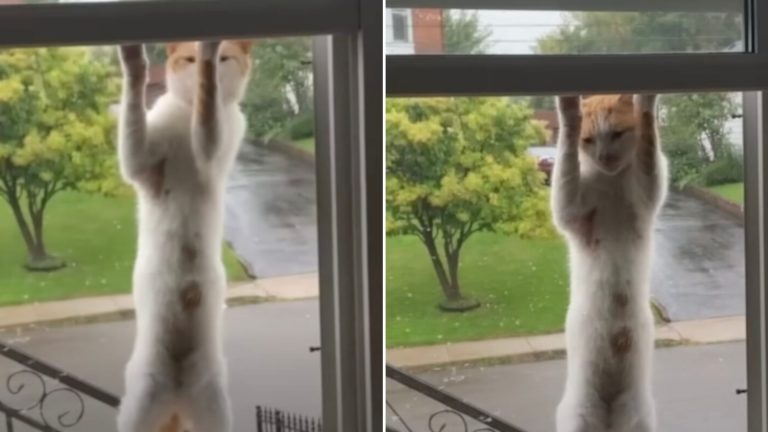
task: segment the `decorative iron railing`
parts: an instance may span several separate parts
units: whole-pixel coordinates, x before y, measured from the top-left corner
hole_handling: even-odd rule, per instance
[[[256,428],[257,432],[322,432],[322,425],[319,419],[302,416],[267,407],[256,406]]]
[[[0,415],[4,416],[5,432],[14,432],[15,425],[23,424],[36,430],[48,432],[56,432],[73,427],[80,423],[85,415],[85,395],[109,407],[117,408],[120,401],[118,397],[95,386],[79,378],[4,343],[0,342],[0,355],[24,367],[9,374],[5,379],[5,391],[14,401],[0,401]]]
[[[426,428],[421,427],[415,428],[402,416],[390,401],[386,402],[387,407],[396,417],[399,424],[408,432],[420,432],[426,430],[430,432],[526,432],[521,429],[479,408],[437,388],[432,385],[393,366],[386,365],[386,377],[407,387],[443,405],[448,408],[431,413],[427,419]],[[482,424],[479,428],[471,426],[468,419],[474,420]],[[400,432],[392,426],[387,426],[387,432]]]

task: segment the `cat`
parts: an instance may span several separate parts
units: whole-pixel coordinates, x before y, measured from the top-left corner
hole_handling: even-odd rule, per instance
[[[577,96],[559,97],[557,101],[560,125],[557,156],[553,171],[551,203],[555,225],[567,240],[570,258],[570,298],[566,321],[567,374],[564,393],[556,412],[556,432],[650,432],[656,429],[656,417],[650,382],[654,341],[654,320],[650,306],[649,277],[655,218],[666,196],[667,182],[667,161],[661,150],[655,120],[656,95],[607,95],[582,98]]]
[[[121,402],[117,423],[119,432],[149,432],[179,430],[190,427],[193,432],[227,432],[232,428],[222,341],[222,317],[225,300],[226,276],[221,257],[224,189],[226,179],[245,133],[246,121],[239,107],[250,73],[250,41],[168,43],[166,71],[168,91],[160,97],[149,111],[145,111],[145,91],[148,64],[145,49],[140,45],[121,46],[119,51],[123,75],[123,87],[118,133],[118,158],[122,177],[136,189],[138,200],[138,250],[133,273],[133,295],[136,307],[137,331],[133,351],[125,369],[125,394]]]

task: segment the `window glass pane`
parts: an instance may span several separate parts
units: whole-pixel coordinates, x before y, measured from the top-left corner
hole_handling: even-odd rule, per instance
[[[703,52],[744,52],[744,25],[742,11],[625,12],[589,12],[490,10],[415,8],[410,10],[413,39],[407,47],[394,44],[389,36],[386,52],[390,54],[594,54]],[[396,29],[388,18],[387,34],[391,36]],[[388,9],[386,13],[391,16],[394,10]]]
[[[387,362],[528,432],[554,431],[555,410],[563,394],[566,374],[564,326],[569,299],[570,274],[567,243],[552,227],[549,178],[559,163],[556,142],[560,127],[552,96],[519,97],[387,99],[386,185],[387,221],[386,260]],[[662,148],[669,162],[668,196],[656,219],[649,280],[650,304],[656,323],[652,380],[659,430],[746,431],[746,396],[735,392],[746,385],[743,144],[741,94],[703,93],[661,95],[657,115]],[[461,418],[434,397],[387,379],[387,424],[398,430],[424,430],[444,424],[461,426]],[[470,421],[473,431],[482,425]]]
[[[124,368],[133,347],[136,326],[131,293],[137,238],[137,194],[120,178],[116,145],[117,124],[122,82],[116,46],[0,49],[0,342],[31,355],[116,396],[124,394]],[[256,406],[318,421],[321,413],[320,353],[312,347],[320,347],[314,149],[315,138],[311,38],[261,39],[246,51],[232,68],[253,64],[241,104],[248,128],[226,182],[222,257],[228,278],[223,340],[235,430],[274,429],[274,415],[258,428]],[[63,424],[78,423],[66,431],[116,431],[116,409],[74,386],[32,373],[34,368],[0,348],[0,423],[6,425],[2,407],[29,408],[27,415],[41,421],[40,405],[35,405],[46,389],[74,388],[85,401],[81,420],[79,399],[67,390],[51,393],[43,408],[45,419],[57,430],[65,428],[56,419],[64,413]],[[197,86],[172,86],[166,74],[167,47],[163,44],[148,44],[147,105],[155,107],[172,92],[183,117],[185,89],[194,91]],[[14,430],[31,431],[15,420]],[[201,261],[202,253],[191,252],[194,260]],[[176,192],[170,184],[167,192],[171,198]],[[189,220],[182,214],[177,225]],[[178,164],[192,161],[177,157]]]

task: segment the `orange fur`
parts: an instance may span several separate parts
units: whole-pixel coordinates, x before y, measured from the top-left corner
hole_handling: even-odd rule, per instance
[[[184,432],[182,427],[180,418],[178,414],[174,413],[169,422],[163,425],[157,432]]]
[[[602,117],[607,117],[608,122],[612,125],[614,130],[618,131],[634,128],[639,124],[635,114],[631,95],[598,95],[585,98],[582,101],[582,112],[581,145],[590,145],[589,139],[594,139],[594,134],[597,127],[598,123]]]
[[[193,66],[198,60],[197,44],[194,42],[175,42],[166,45],[167,58],[166,67],[171,73],[178,72],[187,67]],[[249,40],[229,40],[223,41],[219,52],[221,58],[231,58],[235,60],[240,68],[242,73],[245,74],[249,71],[251,64],[249,54],[254,42]]]

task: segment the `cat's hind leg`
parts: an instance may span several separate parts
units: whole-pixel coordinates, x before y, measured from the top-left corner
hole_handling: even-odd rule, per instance
[[[174,402],[167,388],[147,374],[133,376],[127,380],[126,392],[121,402],[117,418],[118,432],[150,432],[159,431],[162,426],[168,422]]]
[[[608,432],[656,432],[656,416],[654,403],[650,396],[640,396],[638,397],[630,397],[624,398],[616,403],[612,408],[612,416],[611,423],[616,426]]]
[[[184,396],[189,411],[188,415],[195,432],[227,432],[231,431],[231,416],[229,399],[226,393],[226,388],[222,378],[217,376],[210,379],[199,387],[195,387],[193,391]]]
[[[556,432],[608,432],[604,426],[605,411],[598,407],[581,402],[570,396],[566,396],[560,403],[557,408],[556,417]]]

